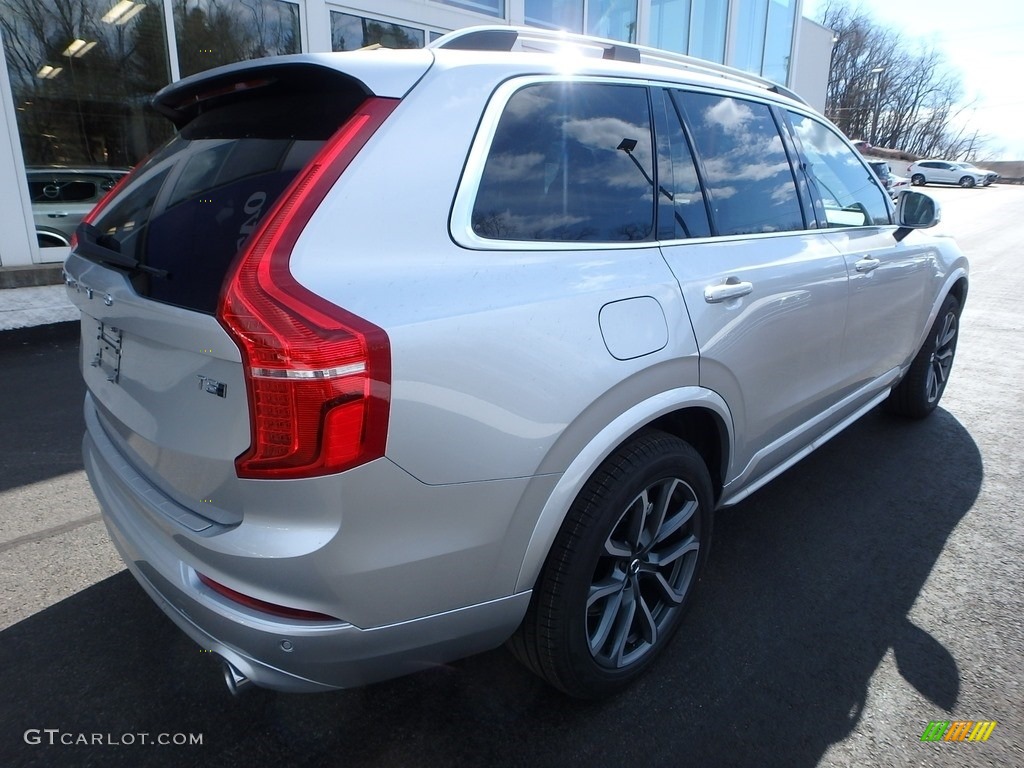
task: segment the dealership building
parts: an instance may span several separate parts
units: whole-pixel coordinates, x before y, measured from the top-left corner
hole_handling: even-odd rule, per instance
[[[319,0],[82,0],[71,4],[57,0],[0,0],[0,250],[0,268],[61,263],[68,252],[60,227],[76,204],[80,208],[111,182],[100,174],[74,176],[70,170],[131,167],[171,135],[170,125],[147,108],[150,95],[169,83],[220,64],[277,54],[351,50],[374,44],[390,47],[422,47],[450,30],[476,25],[513,24],[559,29],[661,48],[751,71],[792,88],[818,109],[823,109],[832,32],[802,17],[802,0],[411,0],[341,3]]]

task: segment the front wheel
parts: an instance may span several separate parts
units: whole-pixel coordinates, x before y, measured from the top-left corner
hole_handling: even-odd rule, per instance
[[[610,456],[588,481],[568,513],[539,578],[525,619],[508,645],[520,661],[561,690],[573,696],[591,698],[616,692],[642,674],[669,642],[676,630],[706,561],[711,534],[713,494],[709,473],[699,454],[686,442],[659,431],[638,437]]]
[[[911,178],[911,183],[916,186],[921,186],[925,185],[926,181],[925,176],[919,173],[915,173]]]
[[[959,179],[959,185],[964,188],[971,188],[975,186],[975,181],[972,177],[966,176]]]
[[[961,307],[956,297],[951,295],[946,298],[930,331],[904,378],[892,391],[886,403],[887,409],[893,413],[912,418],[924,418],[934,411],[944,391],[951,371],[957,344]]]

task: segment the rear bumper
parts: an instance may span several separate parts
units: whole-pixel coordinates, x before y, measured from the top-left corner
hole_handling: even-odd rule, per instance
[[[88,430],[82,443],[86,470],[103,512],[104,520],[119,553],[136,579],[167,616],[204,649],[218,654],[258,686],[289,692],[311,692],[353,687],[402,675],[499,646],[516,629],[529,604],[529,591],[404,621],[363,629],[345,621],[319,622],[278,618],[229,601],[200,582],[194,567],[199,534],[192,534],[159,511],[169,502],[160,492],[135,473],[105,435],[88,397],[85,410]]]

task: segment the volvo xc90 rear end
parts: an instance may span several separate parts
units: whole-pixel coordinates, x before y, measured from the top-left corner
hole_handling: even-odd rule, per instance
[[[905,416],[923,417],[935,409],[951,370],[968,267],[953,243],[913,232],[938,221],[936,203],[914,191],[893,204],[852,146],[795,96],[759,78],[671,54],[604,41],[503,28],[452,33],[430,50],[304,55],[237,64],[188,78],[158,93],[153,105],[178,128],[175,137],[144,161],[82,222],[65,267],[69,293],[82,312],[86,468],[112,537],[135,577],[172,620],[204,648],[224,658],[228,684],[309,692],[364,684],[492,648],[505,641],[525,664],[567,693],[589,697],[617,690],[645,671],[676,632],[707,557],[714,508],[737,502],[882,401]]]

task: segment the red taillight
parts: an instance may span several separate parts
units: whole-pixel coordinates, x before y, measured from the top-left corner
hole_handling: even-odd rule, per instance
[[[339,621],[334,617],[316,612],[292,608],[257,599],[236,591],[202,574],[197,572],[197,576],[202,583],[219,594],[235,602],[255,610],[281,617],[313,621]]]
[[[229,275],[218,309],[218,319],[241,349],[247,384],[251,419],[251,447],[234,462],[239,478],[300,478],[335,473],[383,456],[386,442],[390,393],[390,345],[384,330],[332,304],[301,286],[291,275],[289,261],[293,247],[306,223],[355,155],[396,106],[397,100],[372,98],[364,103],[288,187],[257,229]]]

